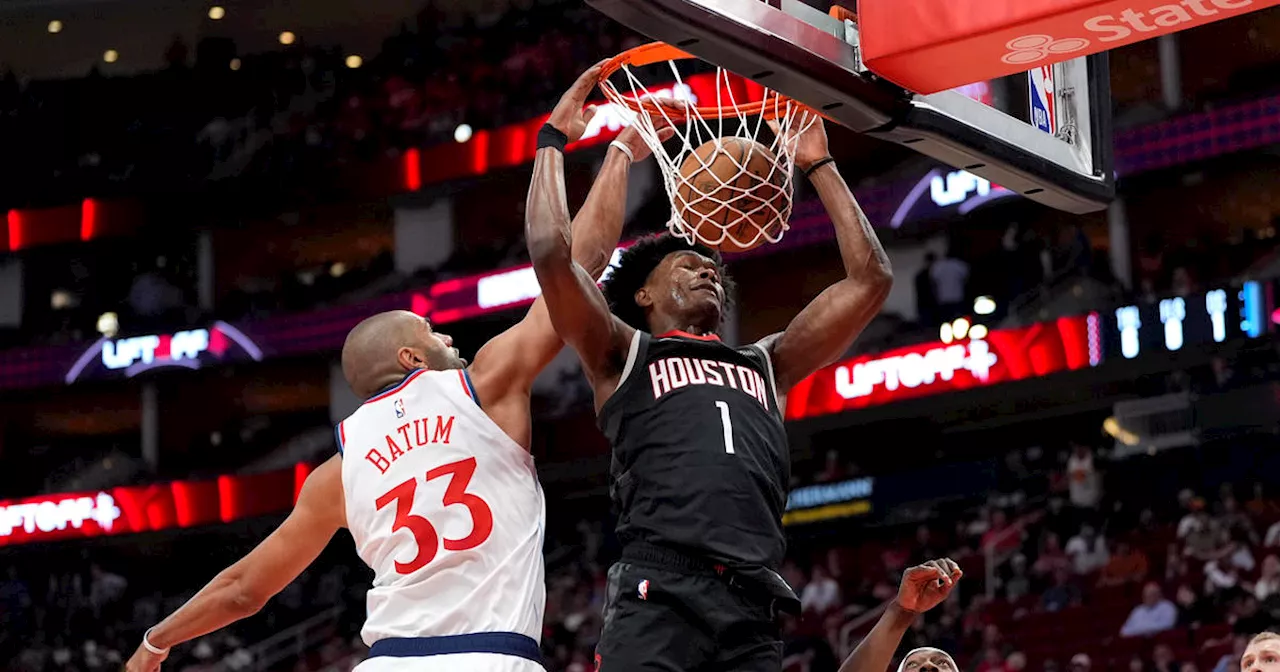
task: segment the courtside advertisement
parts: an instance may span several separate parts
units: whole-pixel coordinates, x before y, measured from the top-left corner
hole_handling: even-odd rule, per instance
[[[91,492],[54,494],[0,502],[0,546],[16,544],[131,534],[230,522],[258,516],[283,513],[291,509],[311,468],[301,463],[293,468],[252,475],[228,475],[209,480],[187,480],[140,486],[115,487]]]
[[[1033,378],[1097,365],[1101,360],[1102,345],[1099,320],[1096,315],[1063,318],[1018,329],[994,330],[981,339],[968,339],[945,344],[940,341],[901,348],[878,354],[855,357],[820,370],[791,389],[787,398],[786,420],[795,420],[836,413],[903,400]]]

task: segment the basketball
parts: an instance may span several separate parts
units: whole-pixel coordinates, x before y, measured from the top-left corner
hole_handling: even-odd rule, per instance
[[[720,241],[713,246],[724,252],[739,252],[752,249],[778,236],[782,232],[789,206],[787,179],[774,154],[764,145],[744,138],[730,137],[708,141],[688,156],[680,166],[681,179],[675,202],[676,211],[690,231],[703,241]]]

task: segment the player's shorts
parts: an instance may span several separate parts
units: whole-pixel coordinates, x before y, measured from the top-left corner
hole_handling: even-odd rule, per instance
[[[540,660],[540,649],[536,641],[526,636],[514,633],[478,633],[476,634],[441,637],[384,639],[374,643],[367,659],[356,666],[353,672],[546,672]]]
[[[778,602],[767,596],[742,589],[715,572],[673,567],[668,563],[640,563],[630,560],[625,559],[610,568],[603,628],[595,657],[598,672],[677,672],[688,670],[751,672],[778,672],[781,668],[783,645],[777,620]]]

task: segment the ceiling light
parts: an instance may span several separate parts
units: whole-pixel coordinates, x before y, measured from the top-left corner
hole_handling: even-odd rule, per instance
[[[967,337],[970,326],[970,322],[965,318],[961,317],[952,322],[952,329],[954,336],[957,340],[963,339]]]
[[[117,51],[113,49],[110,49],[104,52],[103,59],[106,63],[114,63],[118,60],[119,56]]]
[[[467,124],[461,124],[455,129],[454,138],[458,143],[464,143],[470,140],[473,134],[473,129]]]
[[[242,64],[240,58],[231,58],[229,65],[230,69],[234,71],[238,71],[241,67]]]
[[[971,327],[968,332],[969,338],[972,340],[980,340],[985,339],[988,334],[988,328],[983,325],[979,324]]]
[[[112,337],[119,331],[119,323],[117,314],[113,312],[105,312],[99,316],[96,325],[98,331],[105,336]]]
[[[954,336],[951,323],[943,323],[940,328],[940,339],[943,344],[949,344],[953,342]]]
[[[973,308],[975,313],[979,315],[989,315],[995,312],[997,306],[993,298],[989,296],[981,296],[975,299]]]
[[[47,31],[52,34],[60,33],[63,28],[63,23],[59,20],[51,20],[48,24]]]
[[[226,13],[225,9],[220,6],[212,6],[208,12],[208,17],[213,20],[220,20],[225,17]]]
[[[280,32],[279,38],[279,42],[283,45],[290,45],[294,43],[297,37],[292,32],[288,31]]]
[[[345,61],[346,67],[353,69],[361,67],[363,63],[363,60],[361,56],[353,54],[348,56]]]

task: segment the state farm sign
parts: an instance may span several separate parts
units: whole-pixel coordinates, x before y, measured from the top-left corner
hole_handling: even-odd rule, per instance
[[[1031,67],[1091,54],[1280,4],[1280,0],[1030,0],[1016,3],[995,3],[985,0],[860,0],[859,5],[860,36],[866,65],[879,75],[919,93],[934,93],[969,83],[1027,71]]]
[[[951,344],[936,342],[906,347],[879,354],[859,356],[820,370],[791,389],[787,398],[786,418],[792,420],[862,408],[896,401],[1032,378],[1063,371],[1086,368],[1100,363],[1101,335],[1096,317],[1078,316],[1037,324],[1025,328],[991,331],[982,339],[974,339]]]

